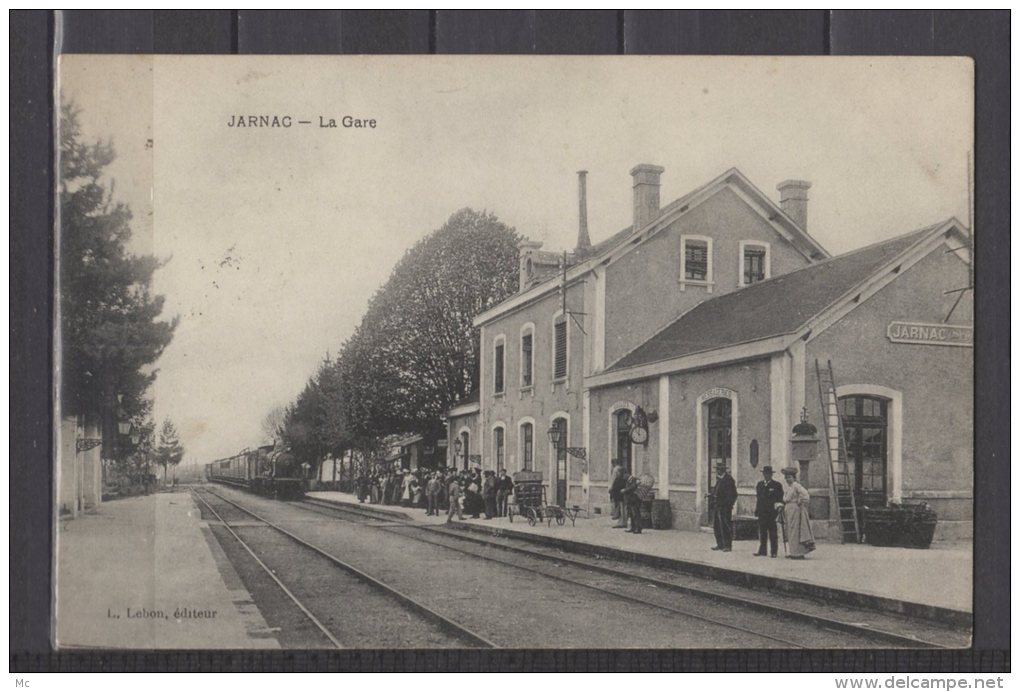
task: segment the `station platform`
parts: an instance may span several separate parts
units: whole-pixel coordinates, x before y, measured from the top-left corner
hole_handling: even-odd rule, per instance
[[[56,641],[58,648],[188,649],[272,649],[280,646],[204,521],[190,492],[177,492],[127,498],[103,503],[94,513],[59,522],[57,540]]]
[[[540,523],[532,526],[519,517],[512,523],[506,518],[453,520],[457,528],[525,539],[571,552],[589,553],[667,567],[736,584],[814,597],[877,610],[908,614],[960,626],[970,626],[972,619],[972,546],[970,541],[938,541],[925,550],[818,541],[817,548],[804,561],[752,556],[758,546],[757,541],[735,541],[732,553],[713,551],[714,537],[708,532],[645,529],[639,536],[612,528],[609,516],[596,516],[589,518],[579,517],[573,527],[568,519],[564,525]],[[428,517],[423,509],[359,503],[355,495],[337,492],[309,492],[308,497],[390,513],[421,523],[443,524],[447,516]]]

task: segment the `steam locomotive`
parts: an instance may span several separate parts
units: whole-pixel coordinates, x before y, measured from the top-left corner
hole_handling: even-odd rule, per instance
[[[288,450],[267,445],[252,449],[246,449],[234,456],[216,460],[206,465],[206,476],[209,481],[240,487],[267,497],[284,500],[302,498],[307,488],[302,467]]]

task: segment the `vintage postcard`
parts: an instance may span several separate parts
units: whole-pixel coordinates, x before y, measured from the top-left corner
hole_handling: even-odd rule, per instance
[[[321,57],[62,55],[59,66],[56,402],[55,643],[61,649],[794,648],[967,647],[971,638],[973,506],[973,64],[958,58],[634,57]]]

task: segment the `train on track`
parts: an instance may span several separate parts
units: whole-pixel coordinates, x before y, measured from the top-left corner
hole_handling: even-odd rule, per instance
[[[246,449],[234,456],[216,460],[206,465],[206,477],[209,481],[242,488],[263,496],[284,500],[299,499],[304,496],[307,486],[303,467],[288,450],[267,445],[252,449]]]

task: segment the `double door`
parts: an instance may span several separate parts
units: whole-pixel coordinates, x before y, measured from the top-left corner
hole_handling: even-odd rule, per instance
[[[866,506],[885,506],[888,497],[887,480],[888,401],[882,398],[863,396],[850,396],[839,399],[845,434],[847,459],[847,470],[852,480],[856,504],[858,508]]]

